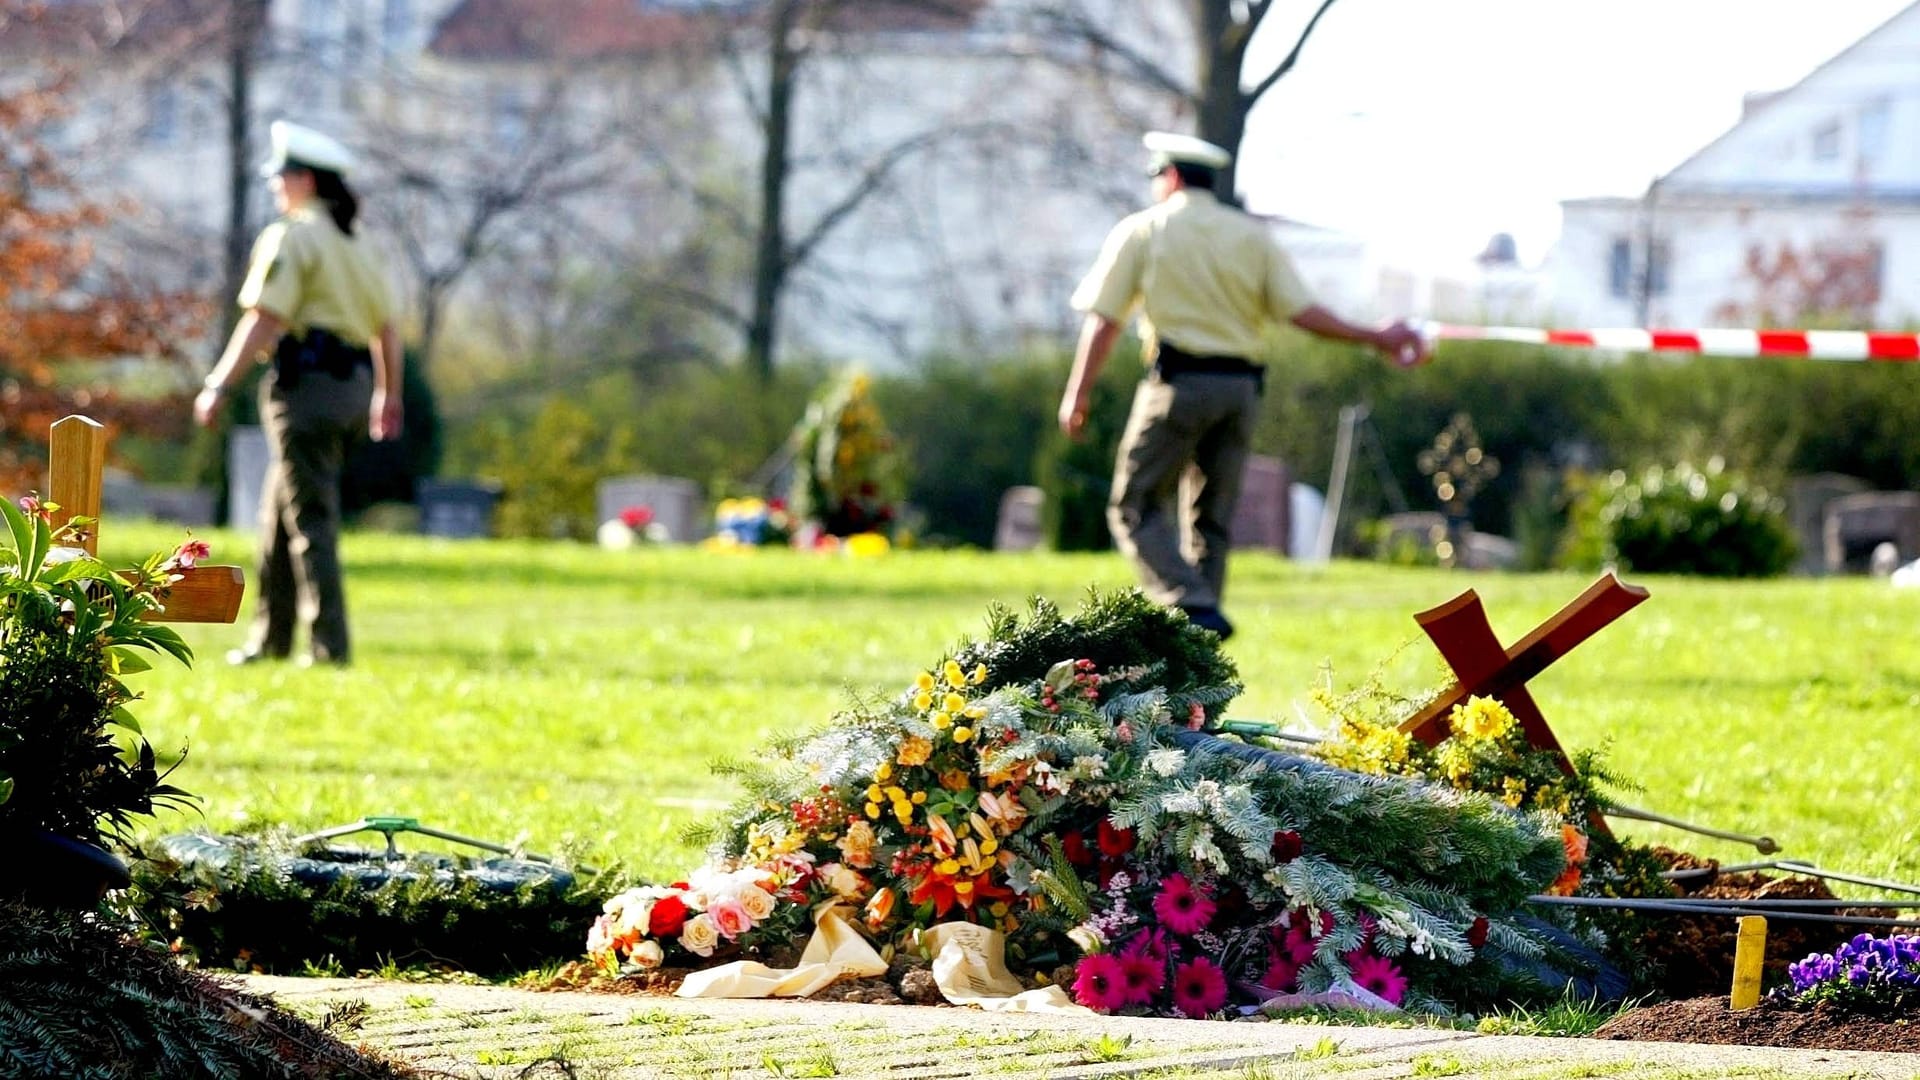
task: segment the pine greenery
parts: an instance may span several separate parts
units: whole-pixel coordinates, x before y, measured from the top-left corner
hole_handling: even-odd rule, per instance
[[[0,903],[0,1080],[56,1077],[86,1080],[333,1080],[413,1077],[413,1070],[372,1057],[280,1009],[271,1000],[239,991],[212,977],[182,968],[164,952],[146,947],[89,918]]]

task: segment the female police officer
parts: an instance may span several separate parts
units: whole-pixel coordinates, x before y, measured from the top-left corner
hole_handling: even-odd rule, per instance
[[[302,663],[348,663],[350,647],[338,551],[340,475],[347,447],[365,430],[381,441],[397,437],[401,423],[401,359],[388,284],[372,252],[354,230],[358,202],[344,182],[353,160],[342,144],[318,132],[284,121],[271,125],[271,157],[262,167],[281,215],[257,240],[238,302],[244,313],[194,404],[196,422],[209,427],[247,362],[271,360],[272,369],[261,382],[260,412],[272,451],[261,501],[261,545],[256,612],[245,647],[227,654],[232,664],[290,656],[297,621],[308,622],[311,641]]]

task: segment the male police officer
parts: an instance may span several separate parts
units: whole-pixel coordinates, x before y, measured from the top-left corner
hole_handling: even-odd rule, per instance
[[[1264,222],[1218,201],[1213,190],[1217,172],[1232,162],[1228,150],[1189,136],[1157,132],[1145,135],[1155,206],[1124,219],[1109,236],[1098,259],[1071,299],[1085,317],[1073,367],[1060,404],[1058,422],[1069,437],[1080,437],[1093,384],[1125,322],[1138,311],[1149,374],[1138,387],[1118,454],[1108,509],[1109,524],[1119,549],[1133,563],[1150,598],[1182,609],[1194,623],[1228,638],[1234,627],[1220,612],[1233,514],[1256,417],[1264,367],[1256,362],[1268,325],[1286,321],[1321,337],[1369,344],[1407,367],[1424,362],[1430,354],[1419,333],[1402,322],[1375,331],[1347,323],[1315,302]]]

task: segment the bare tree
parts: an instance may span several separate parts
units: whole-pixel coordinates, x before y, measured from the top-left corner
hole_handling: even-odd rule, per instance
[[[611,196],[622,172],[617,122],[579,104],[580,83],[565,75],[552,75],[530,101],[502,104],[491,114],[461,114],[449,107],[419,110],[434,117],[462,116],[493,129],[477,131],[462,122],[425,130],[394,118],[367,117],[369,214],[397,244],[412,278],[421,322],[417,346],[423,372],[429,369],[442,335],[452,293],[477,267],[499,254],[537,252],[540,235],[568,222],[571,202]],[[448,93],[450,107],[460,91],[445,87],[411,93]]]
[[[877,150],[858,166],[840,162],[849,179],[840,195],[825,206],[797,236],[790,232],[787,207],[795,169],[792,141],[804,66],[841,31],[859,31],[853,19],[932,17],[965,18],[979,5],[959,0],[768,0],[764,12],[764,96],[757,96],[752,82],[742,82],[760,131],[761,147],[752,294],[745,330],[745,363],[763,379],[770,379],[776,363],[781,300],[793,274],[837,228],[886,183],[897,168],[921,150],[953,132],[942,125],[925,129]]]
[[[1036,10],[1043,23],[1083,41],[1118,64],[1134,78],[1169,95],[1189,108],[1196,117],[1198,136],[1237,152],[1244,137],[1248,116],[1259,100],[1296,66],[1310,37],[1336,0],[1302,0],[1301,7],[1313,9],[1286,54],[1268,69],[1248,71],[1247,56],[1256,34],[1275,15],[1276,0],[1183,0],[1191,34],[1191,69],[1185,72],[1168,57],[1155,54],[1146,40],[1117,33],[1110,10],[1098,10],[1087,0],[1044,0]],[[1235,169],[1230,167],[1222,173],[1220,191],[1235,193]]]

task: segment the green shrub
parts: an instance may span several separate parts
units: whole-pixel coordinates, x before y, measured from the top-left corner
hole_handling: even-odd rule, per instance
[[[1685,463],[1669,469],[1653,465],[1634,478],[1618,470],[1587,484],[1575,500],[1563,555],[1567,565],[1588,568],[1614,563],[1641,573],[1670,573],[1733,577],[1772,576],[1786,571],[1796,551],[1780,502],[1731,471],[1716,457],[1704,471]]]

